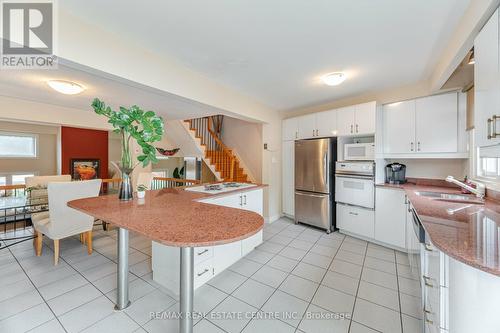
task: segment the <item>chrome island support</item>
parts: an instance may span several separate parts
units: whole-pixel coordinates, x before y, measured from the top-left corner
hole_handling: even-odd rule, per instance
[[[180,320],[179,332],[183,333],[193,333],[193,309],[194,287],[194,247],[181,247],[180,250]]]
[[[129,294],[129,280],[128,282],[129,275],[128,271],[129,239],[129,230],[122,228],[118,228],[118,260],[117,283],[117,299],[115,307],[115,310],[122,310],[126,308],[130,305]]]

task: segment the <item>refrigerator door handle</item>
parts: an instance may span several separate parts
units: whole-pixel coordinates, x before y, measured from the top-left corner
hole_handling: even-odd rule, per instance
[[[324,174],[324,182],[328,189],[328,163],[328,152],[325,152],[323,159],[324,169],[323,168]]]
[[[297,192],[296,190],[295,194],[301,196],[313,197],[318,198],[325,198],[323,197],[330,195],[328,194],[324,194],[320,195],[307,193],[301,192]]]

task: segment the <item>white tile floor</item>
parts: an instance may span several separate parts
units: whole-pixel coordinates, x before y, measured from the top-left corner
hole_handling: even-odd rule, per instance
[[[402,332],[406,333],[421,332],[421,319],[418,281],[411,280],[406,254],[337,233],[329,234],[300,225],[294,225],[289,219],[282,219],[264,227],[264,244],[197,290],[195,296],[195,310],[207,315],[196,321],[195,332],[303,332],[307,333],[330,332]],[[88,256],[83,245],[75,237],[61,242],[61,258],[59,266],[53,266],[50,241],[44,244],[43,257],[35,257],[30,240],[0,251],[0,332],[107,332],[177,332],[178,326],[176,319],[156,317],[152,319],[151,312],[173,313],[178,307],[178,302],[166,293],[152,280],[151,263],[151,242],[137,235],[131,235],[130,266],[130,297],[133,304],[123,312],[112,311],[116,289],[116,231],[105,232],[96,227],[94,234],[94,254]],[[243,313],[240,318],[221,318],[220,313]],[[262,319],[264,314],[272,314],[280,319]],[[246,317],[246,313],[253,313],[261,318]]]

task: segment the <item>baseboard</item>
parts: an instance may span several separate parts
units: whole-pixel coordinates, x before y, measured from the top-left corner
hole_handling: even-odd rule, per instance
[[[269,217],[265,217],[264,219],[265,223],[272,223],[276,221],[281,218],[281,215],[276,215]]]

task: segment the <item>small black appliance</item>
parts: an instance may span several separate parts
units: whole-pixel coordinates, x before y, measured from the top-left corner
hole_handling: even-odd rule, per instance
[[[397,163],[393,163],[386,165],[385,172],[385,182],[391,184],[402,184],[406,183],[406,179],[405,175],[406,171],[406,165],[399,163],[395,162]]]

